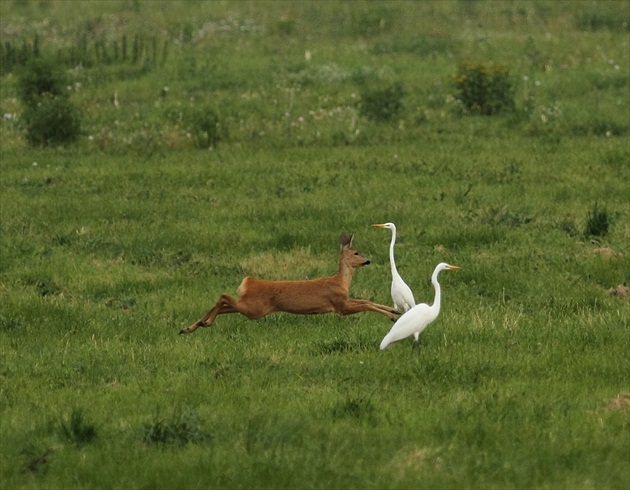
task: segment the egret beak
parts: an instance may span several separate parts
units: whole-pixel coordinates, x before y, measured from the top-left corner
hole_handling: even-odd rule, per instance
[[[461,270],[462,268],[458,266],[452,265],[450,265],[446,268],[449,270]]]
[[[386,226],[383,224],[373,224],[370,226],[379,228],[383,228]]]

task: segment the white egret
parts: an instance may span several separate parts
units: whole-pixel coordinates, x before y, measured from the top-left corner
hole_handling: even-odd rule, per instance
[[[380,345],[381,350],[386,348],[395,343],[413,335],[415,339],[414,348],[417,344],[418,335],[439,316],[441,301],[441,289],[437,279],[440,272],[444,270],[457,270],[462,268],[444,263],[438,264],[433,272],[431,280],[435,290],[435,296],[433,304],[430,306],[425,303],[418,304],[405,313],[398,319],[389,332],[383,339]]]
[[[392,232],[392,236],[389,251],[392,277],[391,290],[391,294],[396,310],[400,313],[404,313],[415,306],[415,300],[412,292],[408,285],[404,281],[397,270],[394,257],[394,247],[396,239],[396,227],[394,223],[386,223],[382,224],[374,224],[373,227],[390,229]]]

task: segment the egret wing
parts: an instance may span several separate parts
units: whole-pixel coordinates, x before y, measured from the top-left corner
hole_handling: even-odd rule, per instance
[[[415,300],[412,292],[408,285],[399,277],[399,278],[393,280],[391,290],[392,299],[397,310],[403,313],[407,311],[415,306]]]
[[[389,333],[383,339],[379,348],[384,349],[390,345],[413,335],[417,332],[421,331],[434,319],[430,307],[426,304],[422,303],[414,307],[401,316],[392,327]]]

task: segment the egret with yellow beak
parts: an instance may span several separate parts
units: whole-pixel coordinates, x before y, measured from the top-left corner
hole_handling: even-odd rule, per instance
[[[432,305],[422,303],[415,306],[402,315],[395,323],[389,332],[383,339],[380,345],[381,350],[385,349],[393,344],[413,335],[415,340],[413,346],[415,348],[418,342],[418,337],[439,315],[441,303],[441,289],[438,280],[438,274],[444,270],[458,270],[462,268],[444,263],[440,263],[436,267],[432,275],[431,281],[435,290],[435,297]]]

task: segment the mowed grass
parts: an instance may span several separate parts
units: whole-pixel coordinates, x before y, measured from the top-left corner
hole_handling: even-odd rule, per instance
[[[107,26],[114,14],[133,25],[141,20],[169,31],[198,33],[201,38],[157,67],[124,80],[116,67],[86,68],[73,99],[84,113],[85,136],[72,148],[29,149],[12,118],[3,119],[0,226],[0,476],[3,488],[622,488],[630,486],[630,435],[629,330],[630,236],[627,29],[614,23],[628,14],[625,4],[551,3],[430,2],[410,10],[407,3],[238,3],[161,5],[152,12],[144,2],[111,4],[110,11],[85,12],[53,2],[48,12],[33,4],[1,6],[15,27],[45,18],[71,29],[94,17]],[[178,337],[179,330],[201,317],[224,291],[233,295],[245,274],[272,279],[302,279],[334,274],[340,233],[355,233],[354,244],[373,264],[355,271],[351,295],[389,304],[388,232],[370,228],[371,223],[394,221],[400,230],[396,251],[398,268],[419,301],[432,302],[431,271],[442,260],[463,268],[440,275],[444,299],[440,318],[423,333],[418,353],[405,341],[381,353],[377,348],[392,322],[372,312],[348,317],[275,315],[253,322],[239,315],[219,316],[213,327]],[[516,116],[464,117],[456,113],[448,83],[459,62],[469,61],[475,45],[482,48],[484,62],[501,53],[517,77],[519,90],[537,90],[534,100],[518,91]],[[187,129],[164,117],[163,106],[188,107],[192,96],[212,99],[228,130],[214,150],[199,150],[186,136]],[[393,122],[369,122],[358,113],[362,75],[368,87],[402,79],[407,91],[404,112]],[[611,224],[606,235],[585,234],[594,209],[603,209]],[[13,74],[2,78],[2,111],[17,112]],[[176,77],[186,56],[198,63]],[[199,66],[211,66],[217,76],[210,83]],[[411,22],[422,13],[424,20],[416,37]],[[170,95],[159,105],[161,88],[168,82]],[[313,50],[313,64],[305,61],[304,50]],[[241,55],[231,59],[214,56],[219,52]],[[110,104],[116,90],[122,109]]]

